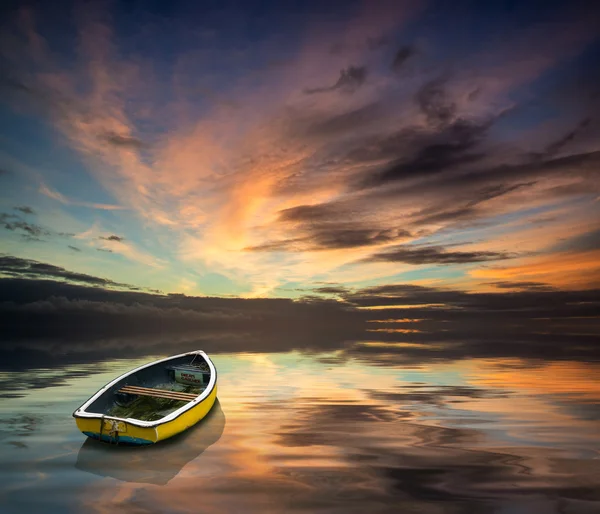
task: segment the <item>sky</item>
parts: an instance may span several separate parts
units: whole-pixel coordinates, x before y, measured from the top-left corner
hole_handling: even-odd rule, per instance
[[[316,298],[348,305],[361,309],[419,302],[409,295],[442,296],[444,302],[482,301],[560,294],[584,295],[600,286],[600,10],[589,2],[378,1],[361,2],[261,1],[179,2],[12,2],[2,8],[0,38],[0,273],[14,295],[23,294],[24,280],[54,280],[59,287],[105,288],[130,294],[181,293],[189,297]]]

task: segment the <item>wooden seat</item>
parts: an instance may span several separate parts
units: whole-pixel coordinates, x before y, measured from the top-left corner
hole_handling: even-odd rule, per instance
[[[197,394],[172,391],[150,388],[128,385],[126,385],[117,392],[144,396],[148,396],[189,402],[197,398]]]

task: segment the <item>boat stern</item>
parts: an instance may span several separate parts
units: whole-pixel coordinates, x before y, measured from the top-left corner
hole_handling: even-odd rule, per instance
[[[153,427],[141,427],[133,425],[122,420],[113,419],[104,417],[81,417],[74,414],[77,426],[82,433],[90,438],[110,443],[117,444],[146,445],[156,443],[158,440],[157,430]]]

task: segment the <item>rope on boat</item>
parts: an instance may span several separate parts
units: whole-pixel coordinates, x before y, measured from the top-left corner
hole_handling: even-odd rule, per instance
[[[109,420],[110,422],[111,428],[109,432],[109,436],[111,439],[111,444],[112,442],[113,437],[114,438],[117,445],[119,444],[118,422],[119,421],[113,420]]]
[[[118,421],[109,418],[109,422],[111,427],[107,434],[109,438],[109,444],[112,444],[114,438],[116,444],[119,444]],[[105,417],[106,416],[102,415],[101,420],[100,435],[100,439],[102,439],[104,423],[105,421]]]

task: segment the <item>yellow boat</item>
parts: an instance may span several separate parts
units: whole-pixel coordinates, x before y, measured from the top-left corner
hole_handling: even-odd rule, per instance
[[[195,351],[169,357],[140,366],[120,376],[102,388],[73,413],[78,427],[82,433],[91,438],[119,444],[147,445],[169,438],[189,428],[205,417],[212,408],[217,396],[217,374],[215,366],[203,351]]]

